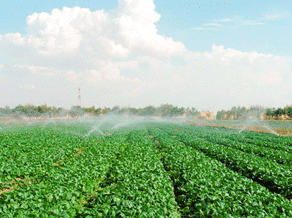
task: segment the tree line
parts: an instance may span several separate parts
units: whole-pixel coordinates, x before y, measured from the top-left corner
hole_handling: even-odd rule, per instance
[[[259,118],[262,116],[265,120],[271,120],[288,119],[292,119],[292,106],[287,106],[283,108],[265,108],[261,106],[252,106],[249,108],[243,107],[237,106],[239,107],[232,107],[231,110],[224,110],[218,111],[216,115],[216,119],[221,120],[239,120],[246,119],[250,117],[254,117]]]
[[[26,105],[19,105],[14,108],[7,106],[3,108],[0,107],[0,117],[8,116],[17,117],[25,116],[28,117],[42,117],[40,116],[53,117],[64,116],[69,115],[73,117],[82,116],[87,113],[93,116],[97,116],[112,113],[120,114],[125,113],[130,113],[134,115],[145,116],[165,116],[169,117],[180,116],[184,115],[188,117],[192,117],[194,116],[199,117],[199,111],[193,107],[192,108],[178,107],[171,104],[163,104],[158,107],[152,106],[147,106],[143,108],[125,107],[114,106],[113,108],[108,107],[100,108],[102,107],[95,108],[95,106],[89,107],[72,106],[71,109],[65,109],[61,107],[49,106],[45,104],[40,106],[35,106],[31,104]],[[246,119],[249,117],[255,117],[259,118],[263,115],[265,119],[270,119],[274,120],[281,119],[284,117],[287,119],[292,119],[292,106],[287,106],[283,108],[265,108],[261,106],[252,106],[248,108],[239,106],[237,107],[233,107],[229,110],[222,110],[217,112],[216,117],[217,120],[241,120]]]
[[[186,107],[188,108],[174,106],[171,104],[163,104],[159,107],[151,106],[147,106],[143,108],[123,107],[115,106],[111,108],[107,107],[101,108],[102,107],[95,108],[95,106],[89,107],[72,106],[69,110],[61,107],[49,106],[45,104],[40,106],[36,106],[29,104],[27,105],[19,105],[14,108],[7,106],[3,108],[0,107],[0,117],[7,116],[19,117],[23,116],[30,117],[38,117],[42,116],[53,117],[64,116],[69,115],[73,117],[80,116],[84,115],[85,113],[89,114],[93,116],[97,116],[106,114],[111,113],[115,113],[119,114],[126,113],[130,113],[134,115],[145,116],[167,116],[169,117],[186,115],[187,116],[193,116],[198,115],[198,110],[193,107],[192,108]]]

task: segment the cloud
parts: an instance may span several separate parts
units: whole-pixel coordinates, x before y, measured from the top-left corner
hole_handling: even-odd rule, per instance
[[[234,104],[244,105],[255,104],[262,104],[266,102],[273,102],[278,101],[277,96],[268,94],[276,92],[283,97],[283,99],[289,100],[289,94],[286,89],[280,88],[286,82],[283,78],[291,74],[291,58],[277,56],[270,54],[264,54],[256,52],[245,52],[230,48],[226,48],[222,45],[218,45],[212,44],[212,52],[197,52],[189,51],[179,59],[177,57],[175,61],[165,61],[161,64],[152,64],[149,70],[149,78],[159,82],[159,86],[155,88],[155,100],[158,104],[162,102],[172,102],[175,98],[176,104],[193,105],[199,106],[200,102],[211,102],[220,108],[226,108],[234,106]],[[149,93],[144,99],[149,98],[154,95]]]
[[[51,14],[45,12],[32,14],[27,17],[27,34],[23,36],[18,33],[14,33],[2,35],[0,41],[0,45],[4,46],[4,52],[8,49],[8,45],[14,45],[20,47],[26,48],[39,55],[48,56],[59,54],[74,55],[82,53],[84,55],[98,55],[99,57],[120,58],[125,58],[133,53],[147,53],[157,56],[175,56],[180,55],[186,51],[185,46],[180,42],[176,42],[170,37],[162,36],[157,33],[157,29],[154,23],[160,19],[160,15],[154,11],[155,7],[153,1],[147,1],[139,0],[135,1],[123,0],[119,0],[119,7],[115,10],[107,12],[100,10],[92,12],[88,9],[77,7],[71,8],[65,7],[61,10],[57,9],[53,9]]]
[[[4,65],[2,64],[0,64],[0,72],[4,67]]]
[[[258,73],[249,73],[249,75],[248,75],[252,80],[255,84],[262,85],[280,85],[282,80],[282,76],[280,72],[276,72],[266,71],[268,72]]]
[[[211,26],[224,27],[224,25],[216,23],[205,23],[207,24],[203,24],[203,26]]]
[[[218,19],[212,20],[215,22],[230,22],[233,20],[231,19],[227,19],[229,18],[225,19]]]
[[[65,78],[69,81],[74,82],[74,83],[78,81],[83,75],[82,73],[77,73],[73,70],[67,70],[65,73]]]
[[[87,82],[95,86],[99,85],[101,83],[106,83],[110,82],[111,83],[123,82],[138,83],[142,81],[137,78],[131,79],[133,78],[127,78],[121,74],[120,68],[117,66],[120,64],[116,65],[111,62],[112,61],[108,61],[106,62],[100,62],[100,64],[101,66],[99,70],[95,70],[93,69],[88,71],[87,78]]]
[[[269,15],[265,15],[264,18],[266,20],[274,20],[282,17],[282,15],[276,14],[271,14]]]
[[[127,78],[121,74],[121,69],[137,69],[139,65],[135,58],[142,56],[168,58],[180,56],[184,54],[187,50],[182,42],[176,41],[169,37],[159,34],[155,23],[158,22],[161,16],[155,11],[155,6],[152,0],[119,0],[119,6],[115,9],[109,11],[101,10],[91,11],[87,8],[73,7],[75,8],[64,7],[60,10],[54,8],[51,13],[42,12],[29,15],[26,20],[27,26],[26,30],[28,34],[11,33],[0,35],[0,53],[14,58],[18,60],[18,68],[27,69],[35,75],[54,76],[61,74],[68,80],[72,82],[82,78],[81,74],[83,74],[84,80],[91,84],[98,83],[103,81],[128,82],[137,82],[139,78]]]
[[[198,27],[194,27],[196,28],[192,28],[192,30],[219,30],[216,28],[212,28]]]
[[[187,63],[193,63],[193,67],[197,69],[202,73],[206,71],[210,73],[214,68],[218,73],[222,71],[222,77],[230,72],[229,76],[236,78],[238,84],[247,83],[252,83],[258,85],[267,85],[280,84],[282,81],[282,77],[291,73],[290,62],[291,62],[291,58],[276,56],[269,54],[265,54],[254,52],[244,52],[229,48],[225,49],[224,46],[218,46],[214,44],[212,46],[212,52],[204,52],[200,53],[192,52],[185,56]],[[227,84],[229,79],[227,77],[225,85]],[[233,73],[234,75],[230,74]]]
[[[137,69],[138,67],[138,63],[139,65],[138,61],[134,60],[130,60],[132,61],[122,62],[117,62],[115,63],[118,68],[121,69]]]
[[[193,28],[193,30],[203,30],[205,28],[201,27],[197,27]]]
[[[55,76],[60,73],[62,72],[53,68],[49,68],[45,67],[30,65],[31,66],[23,65],[14,65],[14,67],[21,69],[28,69],[32,74],[45,76],[46,77],[50,77]]]
[[[36,87],[32,84],[25,84],[27,85],[20,86],[20,88],[28,90],[34,90],[35,88]]]
[[[243,21],[242,24],[245,25],[263,25],[264,23],[263,22],[255,21]]]

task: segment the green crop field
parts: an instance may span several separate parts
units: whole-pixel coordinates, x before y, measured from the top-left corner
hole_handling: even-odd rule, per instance
[[[61,123],[31,124],[4,124],[0,126],[0,217],[292,217],[292,141],[290,137],[264,133],[247,132],[243,131],[239,134],[237,130],[183,124],[158,122],[142,122],[116,128],[106,123],[98,125],[89,122]]]

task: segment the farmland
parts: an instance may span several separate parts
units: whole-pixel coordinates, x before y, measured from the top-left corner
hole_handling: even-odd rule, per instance
[[[97,126],[89,122],[54,123],[26,125],[22,124],[7,124],[0,127],[0,214],[7,217],[171,217],[292,217],[292,141],[290,137],[266,133],[248,132],[242,131],[239,135],[237,130],[173,123],[148,121],[114,128],[112,124],[106,123]]]

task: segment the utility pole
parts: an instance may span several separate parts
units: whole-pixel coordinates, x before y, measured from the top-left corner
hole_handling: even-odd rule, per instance
[[[81,96],[80,87],[78,90],[78,107],[79,105],[81,109]]]

